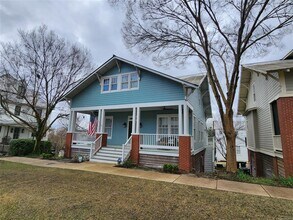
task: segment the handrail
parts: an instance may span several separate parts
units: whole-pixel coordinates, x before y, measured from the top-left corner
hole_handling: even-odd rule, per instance
[[[132,136],[128,137],[130,138],[125,142],[126,143],[122,145],[122,163],[123,163],[129,158],[132,147],[131,140],[132,142]],[[130,146],[129,149],[128,149],[125,148],[129,145]],[[128,151],[127,153],[126,150],[128,150]],[[125,151],[126,153],[126,154],[125,156]]]
[[[91,157],[97,153],[101,148],[102,146],[102,135],[100,135],[93,143],[92,141],[91,147],[91,151],[90,153]],[[93,145],[94,147],[94,152],[93,149]]]

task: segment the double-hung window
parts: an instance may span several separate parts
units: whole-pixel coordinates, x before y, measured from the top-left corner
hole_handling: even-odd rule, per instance
[[[158,118],[158,123],[157,128],[158,134],[178,134],[178,116],[168,115],[159,115]]]
[[[103,81],[103,88],[102,86],[103,92],[105,92],[116,91],[118,88],[118,76],[112,76],[114,77],[104,78]]]
[[[132,73],[128,73],[111,76],[103,78],[102,79],[102,93],[118,91],[122,91],[133,90],[138,89],[139,85],[139,77],[137,72],[130,72]]]

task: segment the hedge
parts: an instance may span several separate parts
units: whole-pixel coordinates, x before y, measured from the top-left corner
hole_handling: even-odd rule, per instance
[[[24,156],[32,153],[34,148],[35,142],[35,140],[31,139],[14,139],[10,141],[10,145],[9,154],[13,156]],[[51,149],[52,145],[51,142],[47,141],[41,141],[40,148],[35,150],[37,151],[34,153],[51,153]]]

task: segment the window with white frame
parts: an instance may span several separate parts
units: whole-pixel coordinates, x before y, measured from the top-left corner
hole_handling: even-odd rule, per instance
[[[157,128],[158,134],[178,134],[178,116],[172,115],[158,115],[157,124]]]
[[[122,91],[133,90],[138,89],[139,85],[139,77],[137,72],[130,72],[132,73],[121,74],[102,78],[102,86],[101,84],[102,89],[102,93],[113,92]]]
[[[113,124],[113,116],[106,116],[105,119],[105,131],[108,135],[107,138],[110,139],[112,138]]]
[[[102,91],[105,92],[117,91],[118,89],[118,77],[116,76],[114,76],[112,77],[103,78],[102,81]]]
[[[236,153],[238,154],[242,153],[241,152],[240,146],[236,146]]]

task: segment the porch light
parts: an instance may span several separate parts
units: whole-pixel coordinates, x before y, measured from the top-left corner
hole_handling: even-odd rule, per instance
[[[127,127],[127,123],[125,122],[122,124],[125,129]]]

